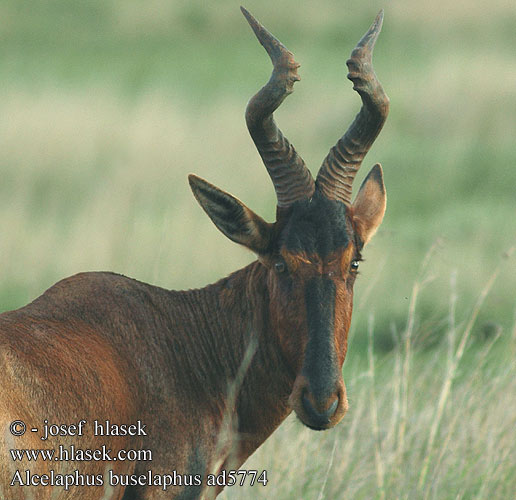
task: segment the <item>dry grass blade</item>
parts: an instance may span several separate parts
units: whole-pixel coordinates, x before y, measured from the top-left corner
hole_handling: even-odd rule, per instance
[[[368,319],[368,360],[369,364],[370,392],[371,416],[372,428],[375,444],[375,452],[376,478],[378,487],[380,494],[380,499],[385,499],[385,490],[384,486],[385,480],[385,467],[382,458],[380,438],[378,423],[378,418],[377,399],[375,389],[375,368],[373,346],[374,316],[371,314]]]
[[[426,274],[429,263],[440,242],[436,241],[430,248],[425,256],[419,272],[419,276],[413,285],[409,307],[407,325],[405,333],[403,370],[402,376],[400,414],[400,420],[398,430],[398,442],[397,453],[398,461],[401,461],[404,452],[408,410],[409,392],[410,363],[411,359],[411,346],[415,321],[415,314],[416,306],[419,294],[422,288],[432,280],[432,277]]]
[[[460,362],[462,358],[473,327],[486,297],[491,289],[502,268],[502,264],[500,263],[490,277],[480,294],[474,307],[471,315],[462,335],[461,339],[456,351],[449,364],[446,376],[444,380],[432,423],[426,448],[426,455],[421,470],[418,485],[420,489],[424,487],[433,450],[435,440],[443,415],[446,404],[450,395],[452,384],[454,379]]]
[[[320,490],[317,500],[322,500],[324,497],[324,491],[328,480],[329,474],[332,468],[336,447],[338,442],[337,437],[335,437],[333,446],[328,465],[326,469],[326,471],[323,483]]]

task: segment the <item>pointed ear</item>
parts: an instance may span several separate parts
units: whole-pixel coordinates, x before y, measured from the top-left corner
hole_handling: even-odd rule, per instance
[[[271,242],[273,225],[268,223],[243,204],[240,200],[225,192],[201,178],[191,174],[188,178],[193,194],[201,206],[220,231],[233,241],[243,245],[259,255],[267,253]]]
[[[371,170],[363,182],[353,204],[353,221],[357,232],[364,245],[369,241],[374,234],[381,223],[386,209],[386,193],[383,178],[383,173],[380,164],[376,164]]]

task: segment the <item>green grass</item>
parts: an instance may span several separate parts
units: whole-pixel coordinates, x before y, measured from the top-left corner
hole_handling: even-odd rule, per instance
[[[505,0],[459,2],[328,2],[250,0],[245,5],[297,55],[302,80],[277,113],[278,123],[315,173],[326,153],[344,131],[360,105],[345,76],[348,53],[382,6],[385,10],[384,28],[375,51],[375,69],[392,101],[390,118],[357,177],[357,186],[375,161],[383,162],[389,205],[383,226],[366,249],[357,286],[349,358],[344,366],[351,399],[350,414],[337,430],[319,435],[310,432],[290,421],[252,458],[256,468],[270,467],[271,483],[261,494],[256,487],[245,498],[382,498],[375,461],[375,446],[380,446],[385,498],[509,498],[516,485],[506,465],[514,462],[514,407],[506,400],[514,391],[514,326],[516,278],[514,259],[501,256],[516,244],[516,61],[516,10]],[[185,179],[191,171],[232,192],[270,221],[275,217],[274,191],[245,128],[243,114],[248,99],[269,77],[270,63],[233,2],[101,0],[4,0],[0,6],[0,257],[0,311],[22,306],[61,278],[84,270],[111,270],[176,290],[206,285],[251,261],[253,256],[222,237],[197,205]],[[430,450],[427,442],[439,393],[450,371],[447,362],[451,280],[456,282],[458,331],[471,315],[479,294],[498,265],[503,267],[478,314]],[[426,271],[431,280],[421,290],[414,313],[410,372],[402,377],[407,311],[423,259],[431,246],[434,250]],[[375,391],[379,434],[374,437],[371,415],[371,376],[367,361],[369,313],[374,313]],[[406,440],[402,451],[398,444],[400,385],[408,383]],[[488,355],[482,337],[489,328],[502,333]],[[423,490],[417,489],[426,455],[430,456]],[[227,495],[238,499],[238,489]]]
[[[451,284],[444,339],[430,350],[414,349],[414,336],[419,332],[416,323],[419,296],[429,278],[426,270],[414,284],[408,307],[406,328],[396,336],[399,342],[389,355],[377,356],[373,347],[375,331],[374,316],[368,315],[368,359],[352,354],[346,361],[343,371],[351,407],[343,421],[332,431],[317,434],[307,429],[292,416],[245,464],[247,470],[267,470],[270,482],[266,488],[260,485],[228,488],[220,498],[227,500],[243,498],[350,499],[356,500],[385,499],[511,499],[516,490],[514,429],[516,422],[516,404],[511,395],[516,389],[514,356],[516,352],[516,317],[511,332],[497,332],[487,340],[472,338],[475,324],[496,279],[505,267],[503,262],[484,285],[474,305],[465,317],[457,314],[458,298],[456,284]]]

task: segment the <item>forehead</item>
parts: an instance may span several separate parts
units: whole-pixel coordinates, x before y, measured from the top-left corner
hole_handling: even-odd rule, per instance
[[[293,204],[291,215],[281,234],[279,244],[280,248],[292,253],[318,254],[322,259],[338,250],[346,247],[353,239],[352,227],[347,212],[347,208],[343,203],[325,198],[316,194],[311,200],[303,200]]]

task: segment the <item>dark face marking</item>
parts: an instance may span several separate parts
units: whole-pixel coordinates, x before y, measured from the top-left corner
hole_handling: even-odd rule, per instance
[[[336,289],[335,284],[329,279],[322,276],[316,276],[307,281],[305,288],[305,296],[308,332],[308,338],[302,372],[309,382],[309,388],[314,401],[323,403],[334,394],[336,382],[338,378],[338,362],[335,350],[334,332],[335,297]]]
[[[351,239],[352,230],[351,225],[348,221],[347,208],[343,203],[327,199],[316,191],[312,199],[299,201],[293,204],[289,219],[284,228],[280,240],[280,247],[284,246],[287,251],[293,253],[303,253],[307,255],[317,255],[322,259],[341,248],[345,248]]]
[[[282,272],[278,272],[275,265],[270,265],[274,284],[271,305],[278,323],[282,325],[282,336],[284,351],[297,373],[289,403],[303,423],[313,429],[320,430],[330,428],[342,419],[347,410],[347,399],[341,369],[347,348],[347,333],[351,316],[353,275],[350,267],[352,259],[359,255],[350,209],[343,203],[325,198],[316,190],[312,199],[295,202],[278,220],[279,233],[274,245],[276,256],[271,263],[282,263]]]

